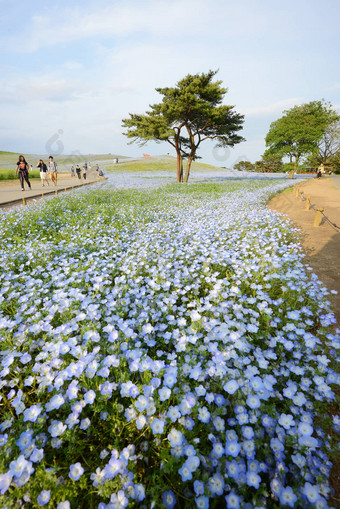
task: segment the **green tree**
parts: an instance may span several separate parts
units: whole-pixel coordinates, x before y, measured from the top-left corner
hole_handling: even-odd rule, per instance
[[[285,111],[283,116],[271,124],[270,128],[265,140],[268,148],[267,153],[279,155],[282,157],[289,157],[289,161],[294,163],[294,170],[296,171],[298,167],[300,159],[305,156],[317,152],[319,144],[328,127],[336,121],[338,117],[337,113],[333,110],[330,104],[323,101],[312,101],[312,102],[293,107],[292,109]]]
[[[268,173],[281,172],[283,167],[282,158],[282,156],[270,153],[271,152],[266,151],[261,158],[261,160],[255,162],[255,169],[256,171]]]
[[[219,147],[232,146],[244,140],[237,132],[242,129],[244,116],[235,112],[233,106],[223,105],[222,102],[227,90],[221,86],[221,81],[212,81],[218,71],[211,71],[207,73],[188,75],[177,83],[175,87],[155,88],[163,96],[161,102],[150,106],[150,110],[142,115],[130,114],[130,118],[122,119],[122,125],[127,130],[123,133],[134,142],[138,142],[142,145],[151,140],[158,142],[167,141],[175,148],[177,156],[177,182],[183,181],[188,182],[192,161],[198,158],[197,151],[201,143],[207,139],[216,140]],[[183,158],[187,159],[185,175],[183,175]]]
[[[237,170],[244,171],[254,171],[254,164],[248,161],[240,161],[235,164],[234,164],[233,168]]]

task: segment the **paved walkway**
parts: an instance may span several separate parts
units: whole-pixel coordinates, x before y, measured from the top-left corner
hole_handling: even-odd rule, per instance
[[[335,176],[331,176],[331,182],[332,186],[337,187],[335,188],[340,189],[340,175],[333,175]]]
[[[28,201],[42,197],[42,194],[47,195],[55,194],[56,192],[63,192],[63,191],[97,182],[103,181],[103,178],[98,178],[96,174],[88,173],[86,181],[82,177],[80,180],[76,177],[71,178],[69,174],[59,174],[58,177],[57,186],[54,186],[51,181],[48,186],[42,186],[40,179],[31,179],[31,190],[29,190],[25,181],[25,191],[22,191],[20,185],[19,180],[4,181],[0,181],[0,207],[4,209],[12,207],[23,203],[23,197]]]

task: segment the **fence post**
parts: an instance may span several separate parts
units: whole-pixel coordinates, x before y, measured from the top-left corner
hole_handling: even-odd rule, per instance
[[[305,210],[309,210],[310,208],[310,203],[311,197],[309,196],[307,196],[307,198]]]
[[[313,226],[316,227],[320,226],[322,219],[324,208],[318,208],[316,213]]]
[[[58,195],[58,190],[55,190],[55,194]]]
[[[24,196],[22,199],[23,205],[26,205],[26,199]]]
[[[299,200],[302,202],[304,198],[304,194],[302,190],[300,193],[299,191]]]

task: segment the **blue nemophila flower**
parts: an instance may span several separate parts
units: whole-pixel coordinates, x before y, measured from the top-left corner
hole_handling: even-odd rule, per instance
[[[235,458],[237,457],[241,449],[241,447],[237,440],[229,440],[231,441],[227,441],[225,445],[225,451],[226,455],[229,455]]]
[[[311,503],[315,503],[321,498],[318,486],[314,485],[310,484],[312,483],[307,482],[302,489],[302,493],[306,496],[307,500]]]
[[[201,481],[195,480],[194,483],[194,489],[196,496],[203,495],[204,495],[204,483]]]
[[[173,428],[167,436],[168,439],[170,443],[171,447],[175,447],[179,445],[182,445],[184,438],[182,432]]]
[[[49,412],[55,409],[59,409],[64,403],[65,401],[62,395],[60,394],[55,394],[51,399],[45,406],[46,411]]]
[[[229,394],[234,394],[239,387],[239,385],[236,380],[229,380],[224,386],[224,390]]]
[[[287,488],[282,488],[282,489],[279,495],[280,503],[285,506],[286,505],[290,507],[294,507],[297,500],[297,497],[291,487],[285,487]]]
[[[228,509],[239,509],[240,507],[240,497],[233,492],[231,492],[225,497],[227,508]]]
[[[161,401],[165,401],[169,399],[171,395],[171,390],[167,387],[163,387],[158,391],[159,395]]]
[[[24,471],[29,465],[30,462],[25,459],[24,455],[20,455],[17,459],[9,463],[9,473],[17,478],[19,478]]]
[[[37,498],[37,501],[40,506],[44,506],[45,505],[49,502],[50,498],[50,491],[48,490],[43,490],[39,495]]]
[[[168,509],[173,509],[173,508],[176,504],[176,499],[174,494],[172,490],[168,490],[163,493],[162,502],[166,507]]]
[[[80,429],[84,430],[88,429],[89,425],[90,427],[91,422],[89,418],[84,418],[86,419],[81,420],[79,427]]]
[[[2,474],[0,474],[0,494],[3,495],[5,494],[9,487],[11,483],[13,476],[13,475],[9,470],[9,472]]]
[[[69,472],[69,474],[68,474],[70,478],[76,481],[78,481],[81,476],[83,475],[84,471],[84,470],[80,462],[77,462],[77,463],[70,465]]]
[[[261,477],[256,473],[252,471],[248,471],[246,476],[247,480],[247,485],[255,488],[258,489],[261,481]]]
[[[165,422],[161,419],[157,418],[155,418],[150,425],[153,434],[162,434],[164,429]]]
[[[186,461],[182,466],[178,471],[178,472],[180,475],[183,482],[187,481],[192,479],[192,471],[189,467]]]
[[[0,437],[0,447],[5,445],[7,442],[8,438],[8,434],[7,433],[5,434],[1,434]]]
[[[48,428],[48,430],[51,436],[53,437],[57,437],[63,434],[67,427],[61,421],[53,420],[51,424]]]
[[[141,430],[146,424],[147,422],[146,417],[142,414],[141,414],[137,417],[136,421],[136,425],[137,429]]]
[[[195,500],[197,508],[202,509],[208,509],[209,507],[209,497],[205,496],[200,496],[196,498],[195,499]]]
[[[60,502],[57,506],[57,509],[69,509],[71,508],[70,503],[69,501],[62,501],[64,502]]]
[[[300,422],[298,426],[298,430],[302,435],[307,436],[311,436],[313,432],[314,431],[312,426],[307,422]]]
[[[123,490],[119,490],[117,493],[113,493],[111,496],[110,501],[110,506],[112,503],[112,507],[119,509],[122,509],[128,506],[129,501],[126,495]]]
[[[208,423],[210,419],[210,413],[207,408],[208,407],[204,407],[206,406],[199,408],[198,413],[198,420],[199,420],[204,423]]]
[[[20,358],[20,362],[25,365],[25,364],[29,363],[32,359],[31,355],[27,352],[25,352]]]
[[[260,399],[257,395],[253,394],[254,395],[249,395],[246,402],[247,402],[247,404],[251,409],[255,409],[260,407],[261,403]]]
[[[37,405],[33,405],[28,408],[25,409],[23,414],[24,416],[24,422],[30,421],[31,422],[36,422],[43,409],[42,408],[39,404]]]
[[[40,462],[43,458],[44,454],[44,450],[43,449],[39,449],[35,447],[29,459],[33,462],[36,463]]]
[[[16,442],[16,444],[19,448],[21,452],[22,451],[28,446],[32,443],[33,437],[33,431],[32,429],[28,429],[27,431],[21,433],[20,436]]]
[[[295,425],[295,422],[292,415],[288,414],[281,414],[278,423],[282,426],[287,430],[291,428],[291,427]]]

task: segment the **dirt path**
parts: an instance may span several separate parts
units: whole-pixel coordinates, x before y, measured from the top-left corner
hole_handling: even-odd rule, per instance
[[[304,197],[311,196],[311,210],[305,210],[306,201],[301,201],[292,190],[280,194],[272,199],[268,205],[270,209],[280,212],[288,216],[303,232],[303,246],[307,256],[306,260],[321,280],[329,290],[336,290],[338,294],[329,296],[337,319],[338,326],[340,326],[340,177],[323,177],[319,180],[310,178],[299,185],[299,189],[304,193]],[[330,221],[338,227],[332,226],[324,217],[319,227],[314,227],[315,210],[320,207],[324,208],[324,213]]]

